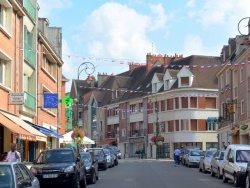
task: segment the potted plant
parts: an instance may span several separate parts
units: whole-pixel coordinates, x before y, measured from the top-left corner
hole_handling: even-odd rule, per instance
[[[83,143],[83,139],[85,135],[85,131],[81,129],[77,128],[75,128],[72,133],[71,136],[72,139],[74,143],[78,146],[82,144]]]

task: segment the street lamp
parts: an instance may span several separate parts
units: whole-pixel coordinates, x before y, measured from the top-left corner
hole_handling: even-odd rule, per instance
[[[80,75],[83,71],[88,75],[88,77],[94,73],[95,69],[94,65],[90,62],[84,62],[80,64],[78,68],[77,82],[79,83],[79,79]],[[77,93],[77,97],[76,101],[77,105],[77,125],[79,128],[79,103],[81,103],[79,94],[78,90],[78,86],[76,91]],[[84,107],[83,105],[83,109],[84,111]],[[83,104],[83,99],[82,102]]]

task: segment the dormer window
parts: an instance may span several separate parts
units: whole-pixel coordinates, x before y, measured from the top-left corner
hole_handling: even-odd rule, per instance
[[[157,83],[153,83],[154,92],[157,92]]]
[[[165,80],[165,89],[168,90],[170,89],[170,80]]]
[[[190,78],[188,77],[181,77],[181,86],[189,86],[189,82]]]

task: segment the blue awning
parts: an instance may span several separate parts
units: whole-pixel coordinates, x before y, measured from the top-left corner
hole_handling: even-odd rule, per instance
[[[29,124],[36,129],[42,133],[49,136],[59,138],[64,138],[63,136],[58,133],[55,132],[51,130],[41,126],[35,124],[25,120],[24,121]]]

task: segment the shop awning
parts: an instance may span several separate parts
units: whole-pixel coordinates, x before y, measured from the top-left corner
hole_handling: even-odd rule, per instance
[[[47,142],[47,136],[40,132],[36,129],[31,126],[25,122],[20,118],[16,116],[0,111],[1,115],[2,114],[9,119],[30,133],[34,135],[35,135],[36,139],[36,141],[40,141]]]
[[[36,141],[36,136],[30,133],[19,126],[2,114],[0,112],[0,123],[5,127],[11,131],[13,133],[14,137],[25,140],[29,140]]]
[[[107,139],[103,139],[98,145],[98,146],[109,145],[113,144],[117,144],[117,139],[115,138],[105,138]]]
[[[51,137],[62,138],[64,137],[62,135],[55,132],[51,130],[44,127],[40,126],[28,121],[24,120],[24,121],[39,131],[44,134]]]

